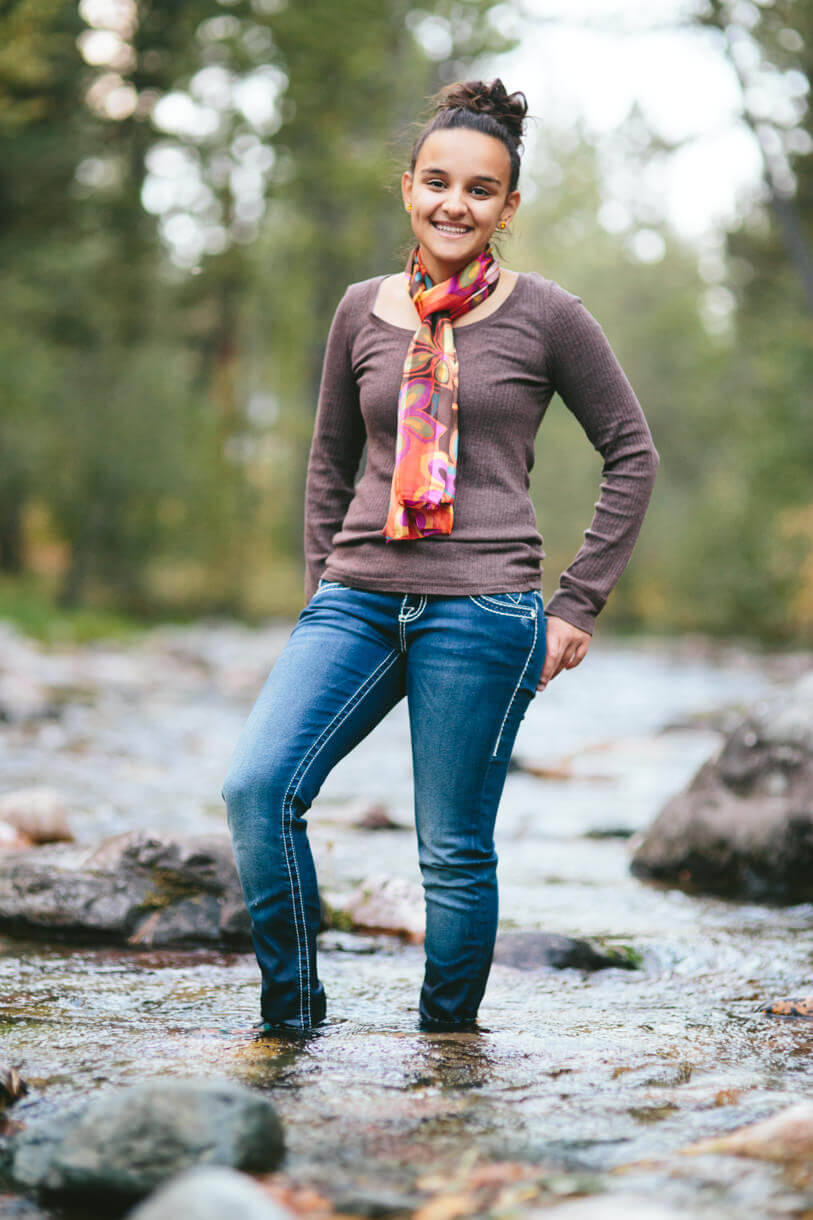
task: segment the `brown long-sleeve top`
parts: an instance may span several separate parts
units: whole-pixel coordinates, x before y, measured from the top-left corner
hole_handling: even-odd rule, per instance
[[[459,447],[452,533],[390,543],[381,532],[387,517],[396,441],[398,396],[402,369],[412,333],[371,313],[383,275],[349,285],[337,307],[328,337],[306,483],[305,520],[306,599],[310,600],[320,577],[368,590],[456,595],[540,589],[544,549],[528,487],[536,434],[553,394],[557,391],[603,459],[600,494],[580,548],[544,610],[592,634],[594,621],[629,560],[649,502],[659,459],[644,413],[599,324],[576,296],[536,272],[520,273],[510,294],[492,314],[454,329],[459,365]],[[366,442],[364,473],[356,477]]]

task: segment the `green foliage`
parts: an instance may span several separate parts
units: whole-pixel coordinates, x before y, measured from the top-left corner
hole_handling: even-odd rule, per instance
[[[313,0],[307,5],[266,0],[158,0],[137,6],[138,22],[122,35],[127,53],[115,68],[133,105],[114,118],[102,101],[111,65],[91,66],[79,53],[87,30],[77,7],[58,0],[18,0],[0,11],[0,428],[0,612],[40,636],[125,629],[117,614],[293,614],[302,603],[302,489],[324,346],[332,312],[347,283],[399,267],[410,238],[398,191],[422,102],[442,83],[508,48],[495,31],[493,0],[438,0],[415,11],[405,0]],[[515,243],[502,243],[505,264],[543,272],[579,295],[605,328],[650,420],[661,463],[655,495],[630,567],[617,586],[601,622],[625,629],[702,630],[795,642],[813,639],[813,417],[809,409],[813,341],[801,281],[781,228],[756,199],[729,238],[730,288],[737,306],[730,333],[710,334],[701,321],[705,291],[693,255],[666,233],[666,257],[652,265],[637,261],[624,234],[608,234],[597,221],[603,191],[595,151],[586,135],[545,126],[536,166],[525,163]],[[599,489],[601,462],[558,399],[542,424],[532,487],[546,549],[545,592],[578,549]],[[269,121],[253,121],[231,92],[208,130],[166,133],[152,120],[160,98],[185,91],[198,105],[213,71],[234,84],[270,70],[283,87]],[[811,6],[762,5],[752,35],[775,70],[811,73]],[[150,156],[156,149],[184,155],[199,177],[190,195],[145,211]],[[245,221],[236,184],[246,148],[266,166],[259,219]],[[797,182],[795,206],[808,242],[813,212],[813,168],[788,142]],[[450,53],[438,61],[421,45],[421,20],[445,21]],[[179,228],[205,235],[193,274],[171,234]],[[727,22],[730,7],[714,2],[708,14]],[[802,34],[803,50],[790,51],[789,28]]]

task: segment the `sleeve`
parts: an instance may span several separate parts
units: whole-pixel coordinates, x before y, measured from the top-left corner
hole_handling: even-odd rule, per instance
[[[599,498],[579,552],[561,576],[558,588],[545,608],[546,614],[559,617],[592,634],[595,620],[629,561],[651,497],[659,459],[644,413],[602,329],[578,297],[555,284],[548,303],[551,341],[549,371],[555,388],[603,459]]]
[[[305,595],[306,603],[312,597],[332,548],[332,538],[339,528],[353,495],[355,477],[366,437],[359,401],[359,392],[352,365],[351,348],[353,309],[352,297],[348,288],[337,307],[328,336],[323,363],[314,428],[307,468],[304,514]]]

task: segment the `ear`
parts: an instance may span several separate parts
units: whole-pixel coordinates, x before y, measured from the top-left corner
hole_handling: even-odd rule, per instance
[[[401,185],[402,196],[405,207],[411,202],[412,180],[413,182],[412,175],[409,171],[405,171],[402,176]]]
[[[500,213],[500,219],[508,223],[514,216],[519,206],[521,199],[520,191],[516,190],[509,193],[504,203]]]

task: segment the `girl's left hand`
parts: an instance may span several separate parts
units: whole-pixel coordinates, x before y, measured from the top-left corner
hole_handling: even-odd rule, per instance
[[[548,682],[564,668],[572,669],[580,663],[586,654],[591,640],[590,634],[555,616],[546,616],[546,656],[542,673],[536,690],[544,690]]]

